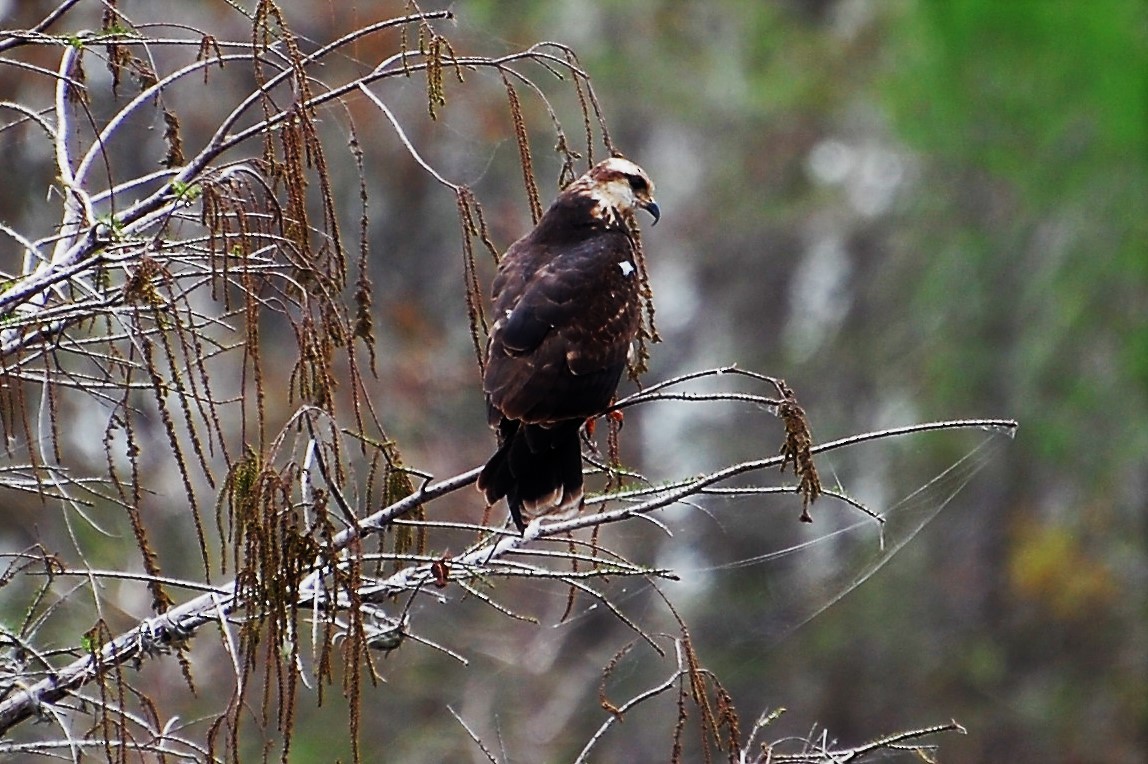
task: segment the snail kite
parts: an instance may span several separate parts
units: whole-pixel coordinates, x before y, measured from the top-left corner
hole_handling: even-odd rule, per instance
[[[493,285],[494,322],[488,343],[484,379],[489,424],[497,431],[499,446],[482,471],[476,483],[490,505],[505,497],[513,519],[520,532],[532,516],[576,512],[584,499],[579,429],[588,418],[599,415],[610,405],[640,325],[640,288],[631,229],[633,208],[645,209],[657,222],[660,212],[653,196],[653,184],[642,168],[618,156],[599,163],[562,190],[532,231],[512,245],[501,260]]]

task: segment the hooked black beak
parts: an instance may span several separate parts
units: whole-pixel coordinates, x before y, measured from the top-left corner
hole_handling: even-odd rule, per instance
[[[660,218],[660,208],[656,201],[650,199],[639,203],[640,207],[648,212],[652,216],[654,221],[652,225],[656,225]]]

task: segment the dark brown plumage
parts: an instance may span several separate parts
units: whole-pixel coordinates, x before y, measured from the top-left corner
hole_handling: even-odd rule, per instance
[[[611,402],[640,324],[640,295],[634,248],[627,222],[634,207],[648,210],[657,222],[659,210],[653,196],[653,184],[642,169],[626,159],[614,158],[600,162],[562,191],[531,232],[513,244],[502,259],[493,286],[494,323],[488,344],[484,383],[490,425],[498,431],[499,447],[479,475],[478,487],[491,505],[504,497],[520,532],[533,516],[576,511],[584,498],[579,430],[584,421],[603,412]]]

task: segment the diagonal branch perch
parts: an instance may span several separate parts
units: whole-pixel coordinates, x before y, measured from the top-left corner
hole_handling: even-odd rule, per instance
[[[0,736],[19,723],[39,713],[44,704],[55,704],[114,667],[152,655],[161,654],[193,635],[201,627],[241,611],[244,604],[237,595],[234,580],[159,615],[149,618],[106,643],[97,655],[78,659],[31,685],[14,692],[0,703]],[[455,566],[484,566],[541,538],[553,537],[655,511],[703,491],[707,487],[743,473],[784,464],[785,455],[734,464],[693,479],[640,504],[548,524],[532,524],[524,537],[508,533],[451,560]],[[391,522],[431,501],[468,486],[476,480],[480,467],[441,481],[424,483],[409,496],[384,508],[332,537],[319,559],[332,560],[335,553],[390,526]],[[884,438],[936,430],[969,429],[1002,430],[1011,435],[1017,422],[1005,419],[978,419],[932,422],[862,434],[808,447],[806,456]],[[414,587],[433,579],[432,562],[405,568],[381,583],[383,588],[394,590]],[[318,566],[309,573],[298,589],[304,605],[311,603],[325,569]]]

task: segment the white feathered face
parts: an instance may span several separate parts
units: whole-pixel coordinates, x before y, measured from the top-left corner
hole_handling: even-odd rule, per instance
[[[651,214],[656,224],[660,217],[660,210],[654,198],[654,184],[642,168],[630,161],[619,157],[613,157],[597,164],[572,184],[570,188],[582,191],[597,201],[596,216],[613,220],[637,207],[643,209]]]

